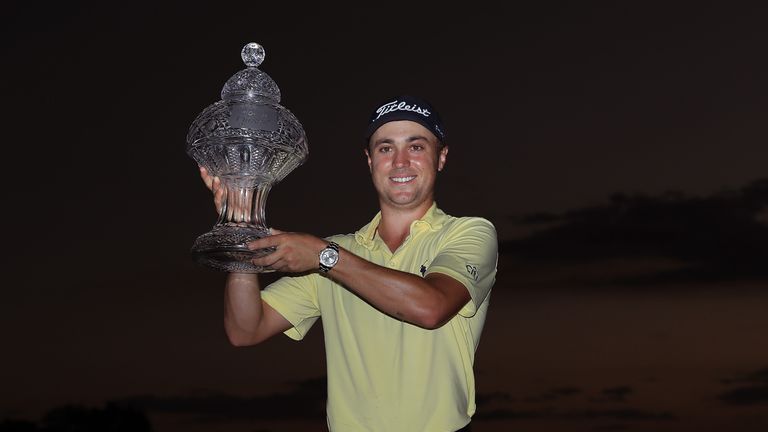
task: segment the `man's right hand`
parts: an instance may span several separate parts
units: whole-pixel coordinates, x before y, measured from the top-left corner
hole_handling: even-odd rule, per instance
[[[210,175],[205,167],[200,166],[200,173],[201,177],[208,189],[212,191],[214,195],[214,200],[217,214],[221,214],[223,204],[224,200],[224,196],[226,191],[222,186],[219,177]]]
[[[231,344],[238,346],[244,346],[256,344],[288,329],[293,325],[267,304],[262,302],[260,296],[260,286],[257,274],[250,274],[230,273],[227,277],[225,292],[225,329]],[[200,175],[207,188],[213,192],[217,213],[221,214],[226,194],[226,189],[219,178],[210,174],[207,169],[201,166]],[[235,210],[230,208],[227,212]]]

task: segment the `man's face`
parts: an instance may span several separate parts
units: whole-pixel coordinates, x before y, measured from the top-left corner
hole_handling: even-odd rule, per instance
[[[375,131],[369,142],[369,147],[366,152],[374,186],[378,193],[380,205],[406,209],[414,209],[420,206],[430,206],[433,200],[436,173],[444,168],[448,147],[439,148],[438,139],[426,128],[415,122],[405,120],[388,122]]]

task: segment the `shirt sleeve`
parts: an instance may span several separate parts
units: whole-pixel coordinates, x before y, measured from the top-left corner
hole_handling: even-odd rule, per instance
[[[320,310],[317,295],[317,274],[308,274],[300,276],[289,276],[283,277],[264,288],[261,293],[262,300],[268,304],[291,323],[293,327],[284,332],[289,337],[295,340],[302,340],[320,315]]]
[[[498,242],[495,228],[491,222],[485,219],[473,217],[474,218],[462,218],[455,222],[448,230],[442,240],[439,251],[427,269],[426,274],[433,273],[440,273],[451,277],[465,286],[470,293],[471,299],[458,313],[466,318],[474,315],[480,306],[487,298],[494,283],[497,269],[498,249]]]

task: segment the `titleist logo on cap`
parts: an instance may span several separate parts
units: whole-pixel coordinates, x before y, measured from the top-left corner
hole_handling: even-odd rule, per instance
[[[422,108],[417,105],[409,105],[405,102],[398,102],[397,100],[387,103],[383,105],[376,110],[377,116],[373,121],[378,120],[382,116],[388,113],[395,111],[409,111],[417,113],[423,115],[424,117],[428,117],[432,114],[428,109]]]

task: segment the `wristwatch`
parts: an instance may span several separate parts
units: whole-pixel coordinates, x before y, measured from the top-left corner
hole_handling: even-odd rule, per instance
[[[336,265],[339,259],[339,245],[336,243],[331,241],[326,248],[322,249],[319,255],[319,269],[321,273],[326,273],[332,268]]]

